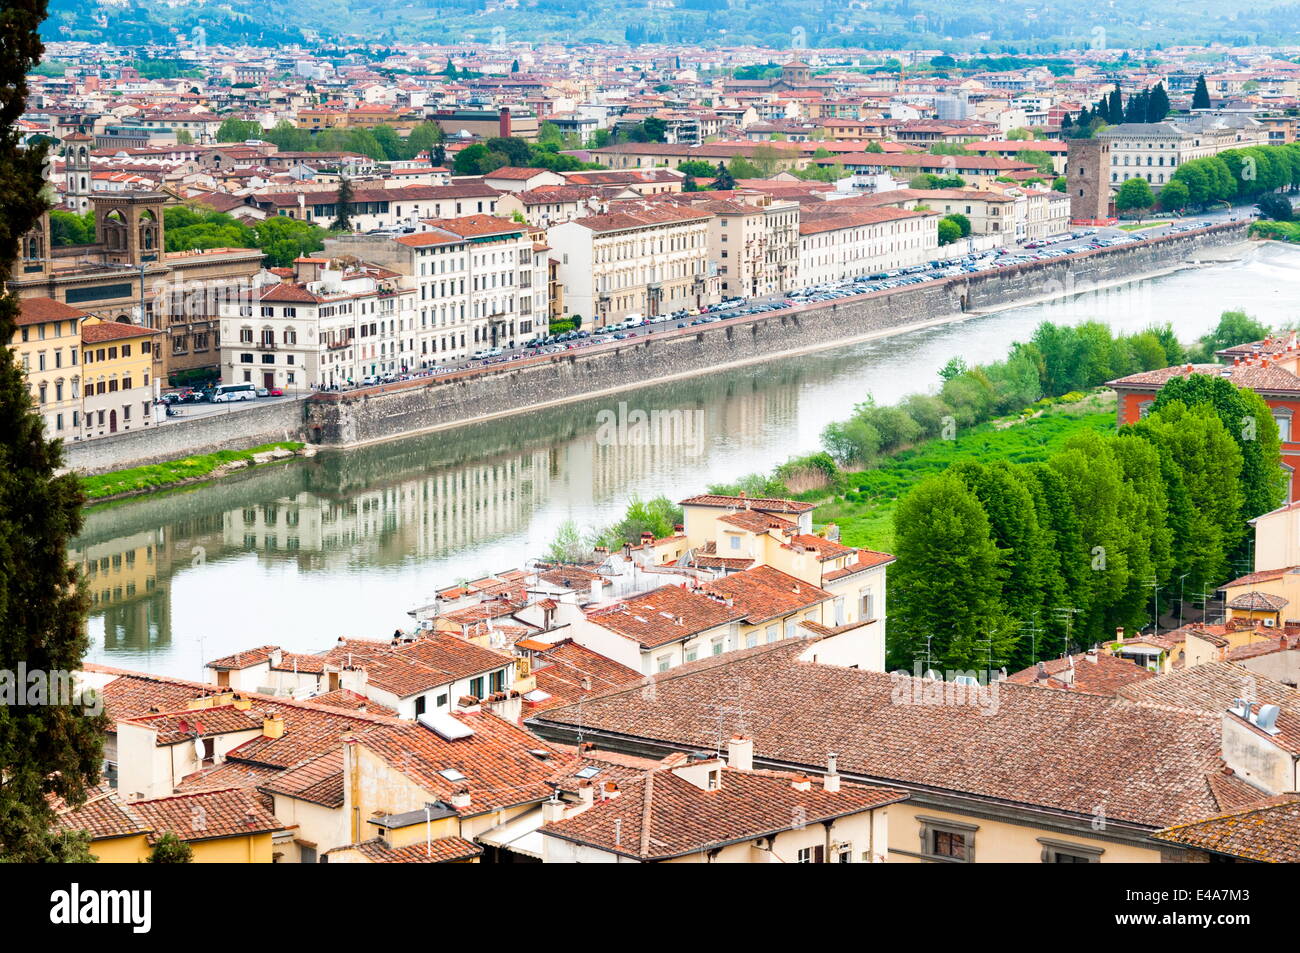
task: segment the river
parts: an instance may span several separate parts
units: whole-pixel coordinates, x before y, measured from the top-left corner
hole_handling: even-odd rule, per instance
[[[613,523],[632,495],[682,497],[817,448],[822,429],[869,395],[882,404],[937,386],[937,371],[955,354],[974,364],[999,358],[1044,319],[1071,324],[1096,317],[1122,332],[1169,320],[1186,343],[1212,329],[1224,309],[1241,308],[1275,328],[1300,318],[1300,250],[1269,245],[1249,247],[1238,260],[1099,290],[1082,289],[1074,298],[1010,309],[946,325],[652,387],[480,425],[262,468],[196,489],[153,496],[91,510],[70,555],[85,569],[92,600],[89,660],[186,678],[200,679],[204,660],[266,643],[304,652],[325,649],[340,636],[380,638],[411,622],[406,613],[442,586],[519,566],[529,556],[541,555],[566,518],[583,527]],[[640,428],[631,413],[660,411]]]

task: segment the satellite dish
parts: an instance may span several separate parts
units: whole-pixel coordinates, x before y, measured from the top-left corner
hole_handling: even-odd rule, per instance
[[[197,760],[202,761],[205,755],[205,749],[203,740],[197,736],[194,740],[194,747]]]

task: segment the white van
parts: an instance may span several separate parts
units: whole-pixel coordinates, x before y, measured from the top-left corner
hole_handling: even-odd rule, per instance
[[[213,403],[247,400],[255,400],[257,396],[256,387],[251,383],[243,383],[239,384],[225,384],[217,386],[211,399]]]

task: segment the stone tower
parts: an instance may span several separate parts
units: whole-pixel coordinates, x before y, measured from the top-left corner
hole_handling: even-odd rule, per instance
[[[64,138],[65,182],[65,196],[66,204],[79,215],[83,215],[90,209],[93,190],[93,183],[90,157],[93,140],[91,136],[79,132],[71,134]]]
[[[1110,142],[1104,139],[1070,139],[1068,148],[1067,183],[1072,221],[1080,223],[1102,222],[1111,218],[1111,193],[1109,181],[1111,160]]]
[[[128,192],[100,193],[93,196],[96,226],[96,241],[102,248],[105,262],[122,265],[137,266],[145,262],[161,261],[164,248],[164,232],[163,211],[166,195],[154,192]]]

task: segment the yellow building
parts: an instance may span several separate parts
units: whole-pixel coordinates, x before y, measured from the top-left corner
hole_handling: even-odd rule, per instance
[[[44,420],[47,436],[70,439],[79,434],[81,425],[81,379],[79,326],[85,315],[80,310],[47,297],[33,297],[20,300],[20,311],[10,343],[18,362],[26,373],[31,389],[33,408]]]
[[[169,832],[191,847],[193,863],[273,863],[273,837],[285,827],[263,805],[251,789],[231,788],[127,802],[114,791],[103,787],[93,791],[85,804],[75,810],[56,803],[57,822],[62,829],[87,831],[91,836],[90,850],[100,863],[134,863],[147,861],[160,836]]]
[[[87,438],[153,426],[162,419],[155,411],[157,381],[153,378],[155,351],[162,332],[150,328],[91,317],[86,319],[81,326],[82,371],[84,384],[82,437]]]

